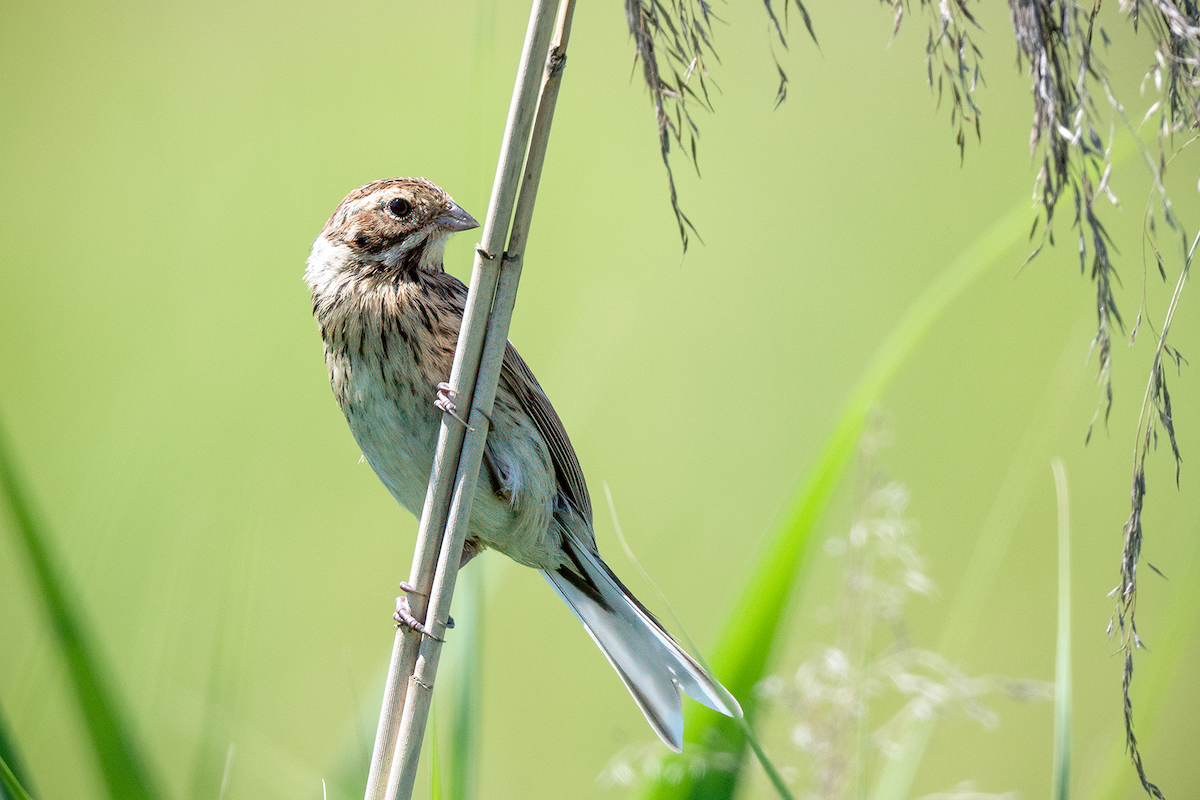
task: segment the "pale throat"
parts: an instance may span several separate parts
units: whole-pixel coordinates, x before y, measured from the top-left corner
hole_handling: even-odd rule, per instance
[[[353,276],[356,259],[349,245],[333,243],[323,236],[315,240],[304,277],[311,290],[326,293]],[[442,273],[445,244],[452,232],[434,228],[433,230],[419,231],[385,250],[379,260],[384,266],[394,269],[403,263],[415,248],[420,250],[420,257],[417,265],[420,269],[435,273]]]
[[[421,269],[434,272],[441,272],[443,268],[443,259],[445,246],[451,232],[438,229],[427,235],[419,265]]]
[[[432,272],[441,272],[443,267],[443,256],[446,242],[452,232],[433,227],[417,231],[383,252],[381,260],[384,265],[393,268],[399,266],[415,248],[420,250],[420,257],[417,265],[420,269]]]

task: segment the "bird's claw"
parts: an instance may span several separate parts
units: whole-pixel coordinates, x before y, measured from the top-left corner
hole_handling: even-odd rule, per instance
[[[426,596],[421,592],[417,591],[412,585],[405,581],[400,583],[399,587],[407,595],[397,597],[393,618],[398,627],[402,625],[440,642],[444,642],[443,638],[435,635],[419,620],[412,613],[407,594],[415,594]],[[448,617],[445,626],[448,630],[454,628],[454,621],[452,617]]]
[[[430,637],[438,641],[445,641],[430,632],[423,623],[422,623],[413,616],[407,597],[401,596],[396,598],[396,604],[393,618],[396,623],[397,627],[404,626],[419,633]]]
[[[457,407],[454,400],[455,393],[448,382],[440,382],[437,386],[436,397],[434,403],[435,407],[448,414],[468,428],[470,427],[466,421],[457,413]]]

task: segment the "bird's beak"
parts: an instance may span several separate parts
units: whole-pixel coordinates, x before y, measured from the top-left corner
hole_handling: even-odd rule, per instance
[[[468,213],[455,203],[451,202],[451,207],[447,212],[437,218],[436,221],[440,226],[449,231],[456,232],[467,230],[479,227],[479,223]]]

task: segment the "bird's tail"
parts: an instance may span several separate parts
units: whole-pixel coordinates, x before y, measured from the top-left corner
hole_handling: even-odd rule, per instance
[[[742,717],[742,711],[736,699],[680,646],[610,570],[597,553],[578,543],[570,533],[564,533],[564,549],[569,561],[556,571],[542,573],[581,622],[612,665],[659,737],[674,751],[681,751],[683,727],[681,690],[705,706],[731,717]]]

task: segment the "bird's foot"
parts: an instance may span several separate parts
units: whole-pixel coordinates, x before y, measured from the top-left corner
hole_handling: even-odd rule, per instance
[[[433,404],[440,410],[451,415],[455,419],[468,428],[470,427],[466,421],[457,413],[457,407],[455,403],[455,393],[448,382],[441,382],[437,385],[436,398]]]
[[[407,595],[412,594],[425,595],[406,581],[399,583],[399,588],[407,594],[396,598],[395,612],[392,617],[398,626],[402,625],[442,643],[444,639],[433,634],[426,626],[413,615],[411,609]],[[454,625],[453,617],[448,617],[445,625],[446,629],[452,629]]]

